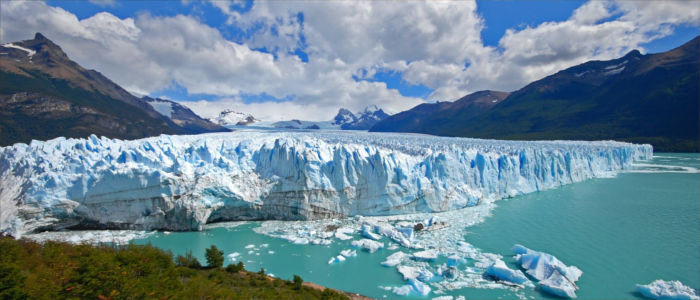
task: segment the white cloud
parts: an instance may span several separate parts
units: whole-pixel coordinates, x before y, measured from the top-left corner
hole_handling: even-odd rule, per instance
[[[207,1],[229,17],[226,26],[235,26],[254,33],[240,44],[226,40],[218,29],[204,24],[196,17],[184,15],[166,17],[144,14],[122,19],[104,11],[81,21],[70,12],[35,1],[11,1],[2,3],[0,34],[3,42],[28,39],[38,30],[63,47],[70,57],[86,67],[98,70],[129,90],[145,93],[166,89],[174,83],[186,87],[189,92],[219,95],[227,100],[208,103],[188,103],[197,113],[208,114],[226,106],[234,106],[268,120],[291,119],[327,120],[342,106],[357,111],[370,104],[377,104],[389,111],[397,112],[421,103],[421,99],[405,97],[380,82],[355,81],[352,75],[370,79],[378,70],[403,72],[403,80],[412,84],[421,84],[435,90],[428,98],[438,100],[451,100],[481,89],[512,90],[564,68],[590,60],[615,58],[652,40],[671,34],[674,27],[680,24],[699,25],[700,13],[696,1],[589,1],[574,11],[568,20],[508,30],[499,42],[499,48],[485,46],[480,38],[485,24],[473,1],[394,2],[390,1],[305,1],[297,2],[267,1],[255,2],[250,11],[240,14],[241,1]],[[261,93],[294,100],[285,102],[243,103],[240,95]],[[302,48],[308,55],[308,62],[303,62],[290,52]],[[273,54],[254,50],[265,47]]]

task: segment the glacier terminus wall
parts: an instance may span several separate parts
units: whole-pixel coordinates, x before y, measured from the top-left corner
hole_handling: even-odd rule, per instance
[[[611,141],[589,142],[565,141],[504,141],[441,137],[407,134],[328,131],[324,132],[240,131],[236,132],[185,136],[162,136],[129,141],[92,137],[85,139],[58,139],[0,148],[0,230],[17,236],[30,232],[76,228],[129,229],[200,230],[204,224],[217,221],[270,219],[299,220],[360,215],[387,215],[417,212],[447,211],[515,195],[543,190],[595,177],[609,176],[630,166],[633,161],[651,159],[653,147]]]

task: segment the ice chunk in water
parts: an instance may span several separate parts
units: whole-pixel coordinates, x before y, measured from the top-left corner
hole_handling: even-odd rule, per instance
[[[576,298],[576,293],[577,287],[574,283],[564,276],[555,270],[549,277],[539,282],[538,284],[541,290],[550,294],[555,295],[561,297]]]
[[[521,245],[514,245],[513,252],[517,254],[516,258],[523,268],[526,269],[528,274],[539,280],[543,280],[549,277],[556,270],[568,279],[573,282],[577,281],[583,272],[575,266],[567,266],[556,258],[550,254],[529,249]]]
[[[413,253],[412,259],[419,261],[433,261],[437,259],[438,255],[438,251],[433,249],[428,249],[430,250],[426,250]]]
[[[575,292],[578,288],[574,282],[579,279],[583,272],[575,266],[567,266],[552,255],[542,252],[532,250],[520,245],[513,246],[513,252],[517,254],[515,257],[528,274],[541,281],[538,284],[543,291],[562,297],[576,298]]]
[[[700,298],[698,291],[690,287],[684,285],[679,281],[666,281],[659,279],[647,285],[636,284],[636,291],[646,298],[655,299],[699,300]]]
[[[339,253],[343,256],[348,258],[351,257],[355,257],[357,256],[357,252],[355,250],[347,249],[345,250],[343,250]]]
[[[362,239],[360,240],[356,240],[351,242],[351,245],[354,247],[362,248],[372,253],[376,252],[379,249],[383,248],[384,244],[373,240],[367,239]]]
[[[414,291],[418,294],[423,296],[427,296],[430,293],[431,289],[429,286],[418,280],[414,279],[409,279],[409,283]]]
[[[343,256],[341,255],[337,255],[339,256],[334,257],[329,260],[328,264],[331,264],[343,262],[347,259]]]
[[[498,260],[487,268],[484,274],[493,278],[497,280],[505,281],[517,284],[525,284],[528,280],[526,276],[519,270],[513,270],[507,267],[507,265],[502,260]]]
[[[448,266],[458,266],[458,265],[466,263],[466,259],[458,255],[454,254],[449,256],[448,255],[448,260],[447,262]]]
[[[389,267],[393,267],[399,264],[409,255],[403,252],[399,251],[388,256],[385,261],[381,263],[383,265]]]

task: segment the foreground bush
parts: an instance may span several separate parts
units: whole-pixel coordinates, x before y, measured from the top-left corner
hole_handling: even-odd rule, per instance
[[[272,278],[245,271],[242,264],[232,265],[226,269],[218,268],[201,268],[192,255],[180,256],[176,265],[171,254],[151,246],[130,245],[116,248],[107,246],[74,245],[48,241],[44,245],[29,241],[2,237],[0,241],[0,299],[64,299],[69,298],[92,299],[131,299],[136,298],[181,299],[205,298],[228,299],[339,299],[348,297],[339,293],[331,295],[327,292],[299,286],[290,281]]]

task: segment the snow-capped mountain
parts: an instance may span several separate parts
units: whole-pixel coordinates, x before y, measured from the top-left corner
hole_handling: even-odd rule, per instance
[[[226,220],[281,219],[291,220],[360,215],[389,215],[416,212],[448,211],[502,198],[556,187],[598,176],[607,176],[630,166],[635,160],[652,158],[652,146],[605,141],[599,142],[554,141],[548,142],[503,141],[409,135],[393,133],[323,132],[240,131],[233,133],[175,136],[170,135],[127,141],[92,136],[86,139],[56,139],[0,148],[0,180],[6,188],[0,188],[0,231],[19,236],[27,232],[81,227],[85,228],[199,230],[205,223]]]
[[[144,96],[140,99],[147,102],[159,113],[168,118],[177,125],[187,130],[188,133],[196,134],[205,132],[228,131],[227,129],[206,119],[203,119],[188,108],[174,101],[158,98],[153,98],[146,96]]]
[[[344,108],[340,108],[342,109],[339,109],[338,113],[333,119],[333,124],[340,125],[347,124],[351,124],[357,121],[357,117],[350,111]]]
[[[333,124],[339,125],[341,129],[348,130],[367,130],[383,119],[384,119],[390,116],[375,105],[370,105],[356,115],[346,109],[341,108],[333,120]]]
[[[225,109],[216,117],[209,120],[223,126],[240,126],[249,125],[260,121],[250,114],[239,112],[229,109]]]

